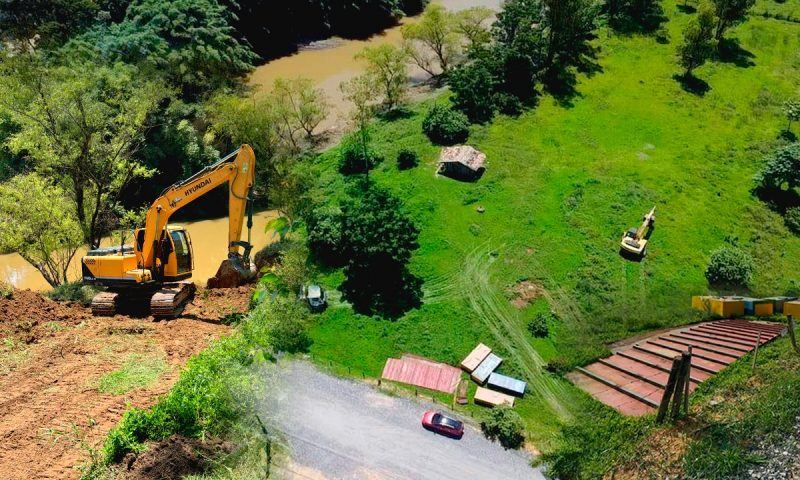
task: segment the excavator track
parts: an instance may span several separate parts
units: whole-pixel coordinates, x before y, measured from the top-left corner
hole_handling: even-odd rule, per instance
[[[114,292],[102,292],[95,295],[92,300],[91,306],[92,314],[96,316],[112,316],[116,314],[118,293]]]
[[[153,316],[162,317],[173,317],[178,315],[182,312],[186,305],[192,298],[196,289],[195,284],[191,282],[178,282],[176,283],[166,284],[158,291],[152,295],[150,302],[150,311]]]

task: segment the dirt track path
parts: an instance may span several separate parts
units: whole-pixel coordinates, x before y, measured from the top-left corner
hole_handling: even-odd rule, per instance
[[[82,306],[55,303],[29,291],[16,291],[13,300],[0,299],[0,387],[0,478],[6,480],[21,479],[74,479],[80,476],[79,466],[89,459],[90,449],[98,447],[129,405],[141,407],[149,406],[172,386],[188,358],[203,349],[209,341],[227,332],[229,328],[219,323],[221,317],[233,311],[246,311],[249,294],[247,289],[200,293],[180,319],[156,322],[152,318],[132,319],[127,317],[95,318]],[[95,384],[103,375],[116,369],[133,354],[156,356],[165,359],[168,368],[152,385],[119,395],[100,393]]]

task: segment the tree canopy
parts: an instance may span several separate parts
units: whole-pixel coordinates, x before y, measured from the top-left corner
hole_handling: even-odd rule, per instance
[[[137,68],[123,64],[87,66],[83,68],[49,67],[24,56],[1,64],[0,89],[5,92],[0,98],[0,109],[6,112],[20,128],[5,141],[12,151],[25,154],[40,173],[56,179],[72,199],[76,216],[83,229],[85,242],[97,247],[121,193],[134,178],[151,176],[152,172],[134,158],[148,128],[151,113],[170,93],[164,85],[139,78]]]

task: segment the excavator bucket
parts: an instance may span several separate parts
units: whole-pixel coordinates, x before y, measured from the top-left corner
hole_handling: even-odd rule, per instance
[[[207,288],[235,288],[251,282],[256,278],[256,273],[254,265],[249,262],[245,263],[241,257],[233,256],[222,262],[215,276],[209,279],[207,283]]]

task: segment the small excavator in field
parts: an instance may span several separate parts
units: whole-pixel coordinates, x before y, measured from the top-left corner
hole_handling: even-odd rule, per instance
[[[255,156],[250,145],[242,145],[240,149],[204,168],[192,176],[169,187],[153,202],[146,214],[145,227],[134,230],[134,244],[91,250],[81,259],[83,284],[105,287],[105,291],[97,294],[92,301],[93,315],[114,315],[123,304],[140,311],[149,304],[149,313],[160,318],[179,315],[195,293],[195,284],[189,281],[194,265],[194,254],[190,237],[184,228],[167,225],[171,215],[224,183],[229,184],[229,210],[228,257],[219,269],[228,277],[228,286],[238,286],[253,278],[256,274],[250,263],[252,217]],[[243,221],[246,210],[248,215],[248,241],[241,241]],[[235,284],[231,285],[231,271]]]
[[[656,207],[654,206],[643,218],[642,222],[638,229],[634,227],[624,232],[620,244],[621,252],[630,254],[640,258],[645,256],[647,252],[647,247],[650,230],[653,228],[655,221],[655,213]]]

